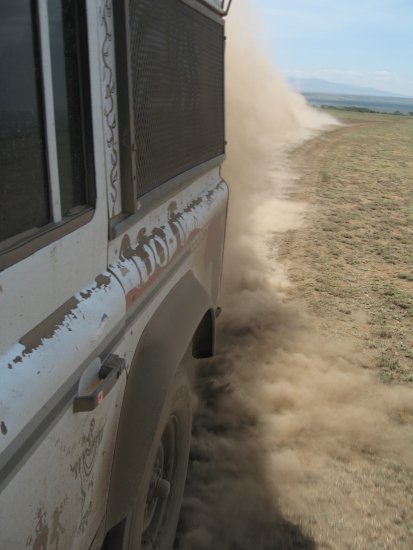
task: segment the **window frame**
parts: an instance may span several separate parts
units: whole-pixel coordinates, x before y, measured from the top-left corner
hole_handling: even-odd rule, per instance
[[[77,34],[78,38],[77,48],[79,52],[79,86],[81,98],[81,125],[83,158],[85,174],[84,187],[86,195],[86,203],[75,208],[76,212],[69,216],[63,217],[61,211],[60,188],[55,120],[55,105],[53,91],[48,10],[48,0],[35,0],[34,26],[36,30],[35,38],[40,59],[42,90],[42,113],[44,146],[46,154],[47,184],[49,191],[49,202],[50,222],[40,228],[35,227],[15,235],[0,242],[0,272],[30,256],[40,249],[49,245],[90,222],[95,215],[96,189],[94,167],[92,118],[88,39],[87,34],[86,1],[82,0],[75,0]]]

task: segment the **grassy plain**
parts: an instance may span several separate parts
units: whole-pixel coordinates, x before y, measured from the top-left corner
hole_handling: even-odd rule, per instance
[[[413,387],[413,117],[407,117],[334,111],[333,116],[340,116],[341,126],[308,142],[292,153],[291,161],[299,176],[291,198],[309,203],[306,222],[301,228],[287,233],[280,247],[280,258],[287,266],[292,285],[288,296],[309,313],[319,332],[327,337],[349,340],[356,349],[355,356],[358,367],[371,370],[384,385]],[[290,517],[313,537],[317,548],[406,549],[413,549],[413,469],[398,462],[397,457],[390,459],[368,454],[346,463],[331,459],[326,466],[322,481],[302,493],[304,513]]]
[[[388,115],[339,112],[343,126],[307,143],[294,153],[293,162],[301,176],[293,197],[309,202],[312,209],[308,224],[302,231],[290,232],[282,248],[282,256],[288,259],[294,295],[311,309],[325,330],[357,339],[363,365],[367,368],[378,369],[383,381],[413,383],[413,118]]]

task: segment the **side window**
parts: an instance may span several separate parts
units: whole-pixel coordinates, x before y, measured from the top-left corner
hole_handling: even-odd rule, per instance
[[[0,242],[31,229],[44,226],[50,221],[45,142],[44,138],[41,66],[34,16],[31,3],[26,0],[11,0],[2,3],[0,18],[0,71],[2,84],[0,91]]]
[[[48,0],[44,2],[25,0],[3,0],[0,18],[0,72],[2,83],[0,91],[0,253],[34,238],[55,226],[59,226],[90,207],[93,202],[93,192],[89,181],[90,165],[90,141],[85,131],[90,128],[88,100],[85,96],[88,89],[87,74],[87,50],[85,46],[85,15],[82,11],[84,2],[75,0]]]

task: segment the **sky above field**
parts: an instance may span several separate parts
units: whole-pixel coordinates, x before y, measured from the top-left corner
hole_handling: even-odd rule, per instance
[[[266,41],[276,65],[285,75],[300,78],[320,78],[334,82],[372,87],[413,97],[413,0],[255,0],[256,6],[267,25],[267,34]]]

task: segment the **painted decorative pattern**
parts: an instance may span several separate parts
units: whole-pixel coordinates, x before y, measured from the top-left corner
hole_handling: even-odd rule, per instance
[[[99,10],[99,19],[102,30],[101,47],[102,74],[103,88],[103,111],[105,123],[106,171],[107,169],[109,204],[109,213],[111,217],[115,216],[121,212],[120,179],[118,143],[118,126],[117,111],[116,84],[114,64],[115,65],[113,39],[113,19],[112,0],[102,0]]]

